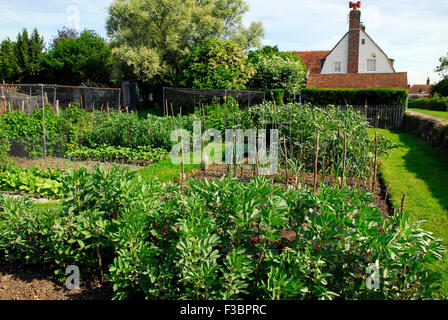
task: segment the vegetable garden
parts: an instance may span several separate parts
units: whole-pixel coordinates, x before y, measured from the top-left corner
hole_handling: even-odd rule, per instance
[[[263,299],[408,299],[431,298],[438,293],[440,274],[426,266],[444,258],[443,243],[421,228],[421,223],[412,223],[404,207],[382,212],[378,204],[388,199],[386,189],[377,178],[378,160],[395,147],[386,137],[370,137],[368,122],[364,115],[349,108],[345,110],[329,107],[324,110],[308,105],[265,103],[242,111],[230,98],[226,103],[200,107],[193,114],[161,117],[150,114],[145,120],[132,112],[87,112],[73,106],[58,113],[46,106],[44,121],[42,108],[27,116],[21,111],[2,111],[2,151],[1,186],[3,191],[42,195],[53,200],[52,205],[44,207],[36,205],[27,197],[15,198],[4,194],[0,201],[0,253],[4,259],[39,266],[54,271],[64,280],[66,266],[73,265],[80,267],[81,279],[97,278],[113,287],[115,299]],[[280,171],[272,177],[259,177],[257,164],[234,164],[223,166],[217,178],[205,179],[207,172],[220,166],[175,166],[176,178],[169,182],[162,181],[163,170],[147,174],[152,169],[169,162],[169,153],[174,143],[170,138],[171,132],[179,128],[193,132],[193,121],[200,121],[203,129],[279,129]],[[23,168],[11,162],[11,156],[19,157],[24,154],[31,159],[64,159],[61,163],[83,161],[89,165],[70,168],[56,162],[56,168]],[[369,267],[377,268],[381,282],[377,289],[369,287]],[[251,174],[240,175],[244,169]],[[44,135],[46,143],[40,144]]]

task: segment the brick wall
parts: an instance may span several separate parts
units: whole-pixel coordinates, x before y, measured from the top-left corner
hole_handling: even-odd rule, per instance
[[[350,21],[349,38],[348,61],[348,73],[358,73],[359,59],[359,47],[360,33],[361,21],[360,23],[361,15],[361,11],[357,10],[350,10]]]

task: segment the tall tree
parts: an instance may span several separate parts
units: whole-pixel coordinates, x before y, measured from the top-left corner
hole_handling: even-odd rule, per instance
[[[251,88],[262,89],[284,89],[290,98],[295,94],[296,94],[305,86],[306,68],[300,57],[291,52],[280,52],[277,46],[273,47],[267,46],[260,50],[252,51],[249,54],[249,59],[255,66],[256,72],[250,80],[249,85]]]
[[[84,30],[78,38],[68,37],[57,41],[55,47],[44,54],[41,60],[42,70],[42,79],[47,82],[71,85],[78,85],[83,82],[93,82],[109,84],[111,80],[112,64],[112,52],[107,42],[93,31]]]
[[[181,86],[201,89],[225,89],[229,90],[236,89],[244,89],[247,82],[254,72],[253,64],[249,63],[246,56],[238,44],[233,41],[219,39],[209,38],[194,46],[191,52],[182,63],[183,69],[180,84]]]
[[[39,81],[40,67],[40,60],[44,47],[44,40],[40,36],[36,28],[33,32],[30,37],[26,28],[22,33],[18,33],[17,40],[15,47],[15,54],[17,58],[17,62],[19,67],[19,74],[17,80],[23,83],[31,83]]]
[[[75,39],[79,38],[80,34],[79,33],[76,29],[72,29],[64,26],[64,27],[60,29],[57,31],[58,35],[52,39],[51,45],[51,49],[57,48],[56,47],[58,41],[62,41],[68,38],[72,38]]]
[[[106,23],[109,37],[112,39],[113,51],[117,59],[115,71],[117,77],[135,77],[145,82],[151,83],[170,82],[180,70],[180,64],[183,58],[187,56],[191,44],[199,42],[209,37],[215,37],[239,41],[246,49],[260,45],[260,39],[264,34],[261,23],[253,23],[249,28],[245,28],[242,22],[242,15],[248,11],[248,5],[242,0],[115,0],[109,8],[109,15]]]
[[[447,56],[440,57],[439,59],[440,65],[436,67],[435,71],[440,73],[443,77],[446,77],[448,74],[448,53]]]
[[[12,41],[9,38],[5,40],[0,44],[0,81],[11,82],[16,82],[19,76],[20,70],[17,59],[17,57],[15,54],[16,48],[16,43]]]

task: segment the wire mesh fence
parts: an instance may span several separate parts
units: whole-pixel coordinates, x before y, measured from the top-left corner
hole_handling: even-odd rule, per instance
[[[406,106],[402,105],[375,105],[347,106],[343,105],[337,107],[343,110],[347,110],[347,108],[351,108],[364,114],[368,120],[371,126],[375,128],[394,129],[398,129],[402,128],[403,124],[404,117],[406,110]],[[329,107],[328,105],[321,105],[315,106],[320,108],[325,109]]]
[[[250,107],[262,103],[265,99],[265,92],[242,90],[226,90],[222,89],[210,90],[193,89],[183,88],[175,88],[163,87],[163,106],[164,114],[167,115],[171,112],[171,106],[173,107],[173,111],[179,112],[181,108],[187,112],[193,112],[196,107],[204,105],[209,105],[215,103],[224,103],[230,97],[236,100],[236,102],[240,108]]]
[[[121,103],[120,99],[121,93],[121,89],[113,88],[105,88],[101,85],[89,84],[91,86],[71,86],[51,85],[29,84],[0,84],[0,102],[8,110],[20,110],[29,113],[45,104],[50,104],[54,105],[67,106],[72,103],[77,102],[81,108],[89,110],[102,108],[100,107],[110,106],[111,108],[120,107]]]

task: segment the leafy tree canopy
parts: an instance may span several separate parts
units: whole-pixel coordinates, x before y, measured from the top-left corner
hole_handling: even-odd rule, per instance
[[[44,47],[44,41],[35,28],[30,36],[26,28],[20,33],[18,34],[16,42],[13,42],[9,39],[4,40],[1,44],[0,51],[0,79],[8,82],[27,83],[35,83],[39,81],[40,67],[40,60]]]
[[[432,87],[432,95],[436,95],[448,97],[448,76],[446,77],[438,83]]]
[[[229,90],[236,89],[244,89],[245,85],[254,72],[252,64],[248,62],[246,55],[237,42],[213,38],[209,38],[194,46],[186,59],[182,61],[183,71],[180,83],[181,86],[201,89],[225,89]]]
[[[148,83],[171,82],[180,71],[180,63],[188,54],[192,44],[200,42],[209,37],[215,37],[235,40],[246,50],[260,45],[260,39],[264,34],[261,23],[255,22],[248,28],[244,27],[241,16],[249,10],[247,4],[242,0],[115,0],[109,8],[109,15],[106,23],[109,37],[112,39],[113,51],[117,59],[115,77],[125,77],[136,78]]]
[[[49,83],[54,83],[70,85],[78,85],[83,82],[93,82],[109,84],[111,82],[112,62],[112,52],[107,42],[93,31],[85,30],[80,34],[79,38],[69,37],[56,41],[54,48],[49,50],[42,58],[42,79]]]
[[[11,39],[7,39],[0,43],[0,83],[3,79],[3,81],[10,83],[17,81],[19,74],[19,69],[17,56],[15,55],[16,49],[16,42],[9,40]]]
[[[58,41],[62,41],[68,38],[72,38],[76,39],[79,38],[79,33],[77,30],[65,27],[63,27],[57,31],[58,33],[58,35],[52,39],[51,48],[52,49],[56,48],[57,43]]]
[[[290,95],[297,93],[304,87],[305,83],[306,69],[300,57],[291,52],[280,52],[277,46],[274,47],[266,46],[259,50],[251,51],[249,54],[249,59],[255,66],[256,71],[249,83],[249,88],[260,89],[283,89]]]
[[[436,67],[435,71],[440,73],[443,77],[448,76],[448,53],[447,56],[440,57],[439,59],[440,65],[437,67]]]

